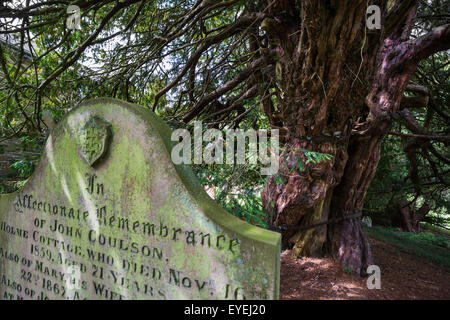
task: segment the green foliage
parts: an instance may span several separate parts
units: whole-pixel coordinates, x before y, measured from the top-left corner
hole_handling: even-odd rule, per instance
[[[429,230],[436,233],[446,236],[450,238],[450,229],[446,229],[435,225],[436,224],[432,224],[425,222],[421,222],[420,224],[423,229],[425,230]]]
[[[437,264],[450,269],[450,240],[446,238],[438,236],[434,236],[433,234],[429,233],[414,234],[406,232],[402,232],[394,228],[387,228],[376,226],[372,228],[363,226],[364,231],[371,237],[378,240],[391,244],[399,250],[420,257],[429,262]]]
[[[353,272],[348,266],[344,266],[343,269],[343,271],[347,274],[352,274]]]
[[[32,173],[34,169],[34,163],[33,161],[21,160],[12,164],[11,167],[17,171],[19,177],[22,178],[28,178]]]
[[[226,210],[230,213],[252,224],[265,228],[268,226],[268,216],[262,205],[260,194],[264,180],[259,174],[259,169],[257,166],[245,165],[217,165],[205,166],[195,165],[194,169],[200,181],[212,197]]]
[[[288,181],[287,177],[279,172],[273,176],[274,180],[276,184],[281,185],[286,184]]]
[[[332,159],[333,157],[332,155],[324,153],[316,152],[304,149],[300,149],[300,150],[305,156],[307,160],[306,160],[305,164],[307,164],[311,162],[316,164],[322,162],[328,161]]]
[[[260,194],[267,180],[259,174],[260,166],[246,163],[245,165],[198,165],[194,167],[198,177],[207,190],[212,190],[213,196],[219,204],[232,214],[260,227],[267,228],[268,224],[268,214],[262,205]],[[294,175],[296,167],[300,171],[305,170],[305,165],[312,163],[316,164],[322,162],[328,161],[333,158],[331,155],[304,149],[298,151],[298,155],[290,158],[294,160],[295,166],[289,170]],[[286,184],[288,177],[282,174],[276,173],[274,177],[276,184]],[[285,155],[286,166],[288,160]],[[252,156],[247,153],[247,157]]]
[[[2,194],[11,193],[16,191],[20,188],[25,184],[26,180],[21,180],[17,181],[8,181],[0,182],[0,194]]]
[[[19,140],[24,148],[24,149],[29,150],[38,150],[40,149],[40,145],[36,136],[23,136],[19,138]]]
[[[309,163],[316,164],[329,161],[334,157],[329,154],[312,151],[305,149],[301,148],[293,152],[284,152],[281,156],[283,168],[282,172],[288,172],[288,174],[282,173],[281,170],[273,176],[276,184],[287,184],[289,176],[294,175],[298,172],[302,172],[306,170],[306,165],[311,164]]]
[[[226,210],[232,214],[245,220],[250,223],[264,228],[268,227],[267,219],[267,215],[263,208],[259,192],[252,189],[242,190],[242,193],[232,194],[231,192],[228,196],[226,201],[224,197],[219,203],[226,209]]]
[[[410,233],[406,232],[402,232],[401,234],[400,232],[400,237],[404,239],[413,240],[425,243],[432,245],[439,246],[445,248],[450,248],[450,240],[446,238],[441,236],[437,236],[432,233],[428,232],[422,232],[418,234]]]
[[[294,172],[296,169],[301,172],[305,170],[305,165],[310,163],[317,164],[331,160],[333,156],[329,154],[317,152],[301,148],[294,152],[290,152],[289,155],[285,153],[283,157],[286,168],[290,167],[289,166],[288,161],[288,157],[294,163],[291,165],[289,171]]]

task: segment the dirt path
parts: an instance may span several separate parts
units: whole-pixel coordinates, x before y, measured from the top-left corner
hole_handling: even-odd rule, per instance
[[[421,258],[400,252],[390,245],[380,241],[370,239],[374,259],[381,270],[381,290],[368,290],[366,283],[366,279],[354,274],[348,274],[330,258],[323,258],[317,259],[313,258],[293,259],[288,251],[283,252],[281,256],[281,270],[280,299],[287,299],[445,299],[450,300],[450,271],[423,261]]]

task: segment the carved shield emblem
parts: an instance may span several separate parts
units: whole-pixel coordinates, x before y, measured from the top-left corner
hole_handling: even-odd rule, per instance
[[[80,151],[82,156],[87,162],[91,167],[98,162],[106,152],[107,150],[110,138],[110,124],[104,120],[96,116],[94,116],[87,121],[85,125],[81,128],[78,135],[80,143]]]

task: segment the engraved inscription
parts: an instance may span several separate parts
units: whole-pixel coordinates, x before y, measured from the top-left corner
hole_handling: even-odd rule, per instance
[[[74,208],[69,205],[61,203],[57,204],[50,200],[42,200],[30,194],[19,194],[16,200],[16,206],[22,210],[35,216],[33,224],[35,229],[31,232],[0,221],[0,231],[10,235],[26,239],[30,238],[30,258],[22,257],[18,254],[6,251],[0,246],[0,261],[4,259],[21,266],[21,281],[16,281],[0,274],[0,280],[7,289],[2,299],[47,299],[51,298],[74,299],[87,299],[91,294],[87,292],[93,290],[95,298],[110,299],[127,299],[122,293],[114,291],[108,283],[127,291],[131,290],[149,298],[167,299],[167,293],[161,284],[165,283],[170,286],[174,286],[184,290],[208,291],[209,295],[224,299],[267,298],[265,292],[254,292],[249,296],[243,296],[241,287],[228,283],[220,287],[216,286],[214,279],[208,278],[200,279],[174,267],[162,248],[160,241],[167,241],[175,243],[182,243],[184,247],[198,246],[206,250],[228,251],[232,255],[238,254],[241,241],[237,238],[229,238],[224,234],[212,234],[194,230],[187,230],[177,226],[172,226],[163,221],[137,220],[130,219],[110,210],[105,206],[96,209],[96,219],[103,230],[113,233],[120,229],[120,234],[134,234],[145,237],[140,242],[135,242],[128,239],[108,235],[89,228],[89,212],[84,208]],[[88,194],[104,195],[105,187],[97,175],[85,173]],[[89,274],[93,280],[89,282],[75,278],[67,271],[71,268],[78,270],[81,276]],[[114,254],[107,254],[111,249],[120,252],[130,252],[133,257],[120,259]],[[74,290],[68,290],[68,284],[78,282]],[[80,227],[69,226],[70,221],[75,221]],[[94,244],[104,250],[98,251],[94,249]],[[140,281],[133,279],[135,275],[140,275]],[[165,262],[156,265],[155,261]],[[76,244],[73,239],[79,239]]]
[[[63,130],[56,130],[47,143],[39,167],[23,188],[13,194],[0,196],[0,299],[28,300],[67,299],[79,300],[88,299],[269,299],[278,298],[280,237],[274,233],[256,228],[230,216],[202,193],[201,187],[185,180],[194,178],[192,173],[179,171],[187,168],[174,168],[163,141],[167,135],[154,116],[137,116],[142,110],[127,104],[126,108],[112,101],[112,105],[89,105],[81,109],[82,113],[73,112],[59,124]],[[114,131],[114,145],[109,143]]]

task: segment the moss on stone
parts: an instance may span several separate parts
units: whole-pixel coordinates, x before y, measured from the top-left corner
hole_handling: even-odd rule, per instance
[[[128,103],[111,99],[95,99],[75,108],[64,117],[49,137],[41,160],[33,175],[23,188],[12,194],[0,195],[0,220],[34,231],[34,219],[43,219],[49,223],[57,220],[66,227],[81,228],[82,238],[53,233],[43,228],[40,233],[46,236],[57,236],[59,240],[81,248],[82,256],[63,252],[67,258],[85,263],[89,271],[83,277],[89,287],[81,293],[90,300],[103,298],[93,288],[93,281],[99,281],[105,284],[109,290],[119,293],[130,299],[144,299],[165,298],[174,299],[225,298],[224,291],[227,285],[248,298],[278,298],[279,274],[280,235],[251,225],[231,215],[215,203],[205,192],[189,166],[173,164],[170,158],[171,150],[171,129],[151,111]],[[82,158],[77,135],[80,129],[92,117],[103,119],[111,125],[112,136],[106,155],[92,166]],[[33,200],[50,202],[55,205],[88,212],[89,216],[85,222],[65,216],[48,214],[28,208],[20,208],[24,212],[19,214],[14,210],[14,203],[25,195],[33,195]],[[11,237],[2,232],[0,239],[1,246],[34,259],[42,259],[30,256],[30,249],[33,239],[25,241]],[[98,263],[87,258],[87,249],[105,253],[115,259],[113,267],[100,263],[109,279],[98,280],[93,269]],[[124,250],[99,244],[99,235],[125,241],[157,256],[147,256],[134,250]],[[159,270],[163,273],[161,280],[122,269],[123,260]],[[128,232],[115,225],[104,225],[102,218],[103,214],[128,224]],[[133,226],[142,226],[146,223],[153,223],[157,231],[150,235],[133,231]],[[19,279],[18,273],[9,262],[0,265],[0,273]],[[96,175],[96,187],[104,193],[89,194],[87,176]],[[165,237],[159,234],[158,225],[165,227],[173,233]],[[48,261],[55,268],[65,273],[67,267]],[[130,288],[120,283],[119,276],[131,281]],[[142,287],[152,285],[152,294],[143,294]],[[175,272],[180,271],[181,278],[177,284],[170,270]],[[53,298],[62,298],[54,293],[46,292]],[[135,287],[134,282],[139,283],[140,291]],[[231,290],[227,298],[234,298]]]

